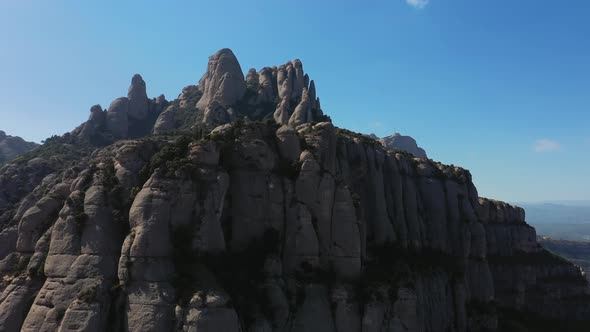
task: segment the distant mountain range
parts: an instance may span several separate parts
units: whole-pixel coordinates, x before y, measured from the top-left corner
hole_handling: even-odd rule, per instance
[[[533,225],[552,223],[559,223],[561,224],[572,223],[576,224],[581,223],[590,223],[590,201],[562,201],[558,202],[528,203],[515,203],[515,204],[524,208],[526,215],[526,220]]]
[[[7,135],[5,132],[0,130],[0,164],[11,160],[15,158],[19,155],[23,153],[27,152],[37,147],[38,144],[31,142],[26,141],[20,137]]]
[[[590,242],[590,201],[578,200],[580,201],[562,201],[531,203],[514,203],[524,208],[527,222],[536,228],[537,234],[543,236],[547,236],[555,239]]]

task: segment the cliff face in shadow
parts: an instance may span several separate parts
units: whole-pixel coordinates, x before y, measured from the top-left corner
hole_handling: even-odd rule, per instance
[[[567,259],[573,263],[581,267],[585,272],[585,277],[590,280],[590,276],[587,272],[590,271],[590,243],[588,242],[564,240],[544,236],[538,238],[539,243],[546,249],[554,253]]]
[[[0,275],[0,331],[174,331],[506,331],[505,326],[527,325],[512,312],[543,316],[554,326],[580,323],[590,315],[589,286],[577,267],[539,247],[534,229],[526,224],[522,208],[479,197],[468,170],[385,148],[373,139],[333,126],[321,111],[315,90],[298,60],[279,67],[250,71],[243,84],[228,50],[222,50],[211,57],[207,73],[197,86],[186,88],[176,101],[144,99],[141,79],[134,77],[130,94],[106,111],[96,106],[85,124],[0,169]],[[137,133],[135,138],[115,138],[126,131]]]

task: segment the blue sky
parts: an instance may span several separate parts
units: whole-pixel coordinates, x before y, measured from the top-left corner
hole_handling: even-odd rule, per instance
[[[0,4],[0,101],[0,129],[36,142],[51,135],[65,133],[87,119],[90,106],[99,103],[105,108],[114,98],[125,95],[133,73],[142,73],[151,97],[163,93],[172,100],[184,86],[196,83],[206,69],[207,57],[221,47],[230,47],[236,53],[244,71],[301,58],[306,72],[316,81],[323,108],[338,126],[382,136],[397,132],[413,136],[433,159],[471,169],[480,195],[509,201],[590,200],[590,1],[486,0],[291,1],[28,1],[6,0]]]

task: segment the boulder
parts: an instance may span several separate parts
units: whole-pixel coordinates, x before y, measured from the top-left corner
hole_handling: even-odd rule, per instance
[[[175,118],[177,110],[174,105],[170,105],[159,115],[154,125],[153,134],[157,135],[165,133],[175,129]]]
[[[126,138],[128,134],[128,119],[129,99],[126,97],[121,97],[116,99],[111,103],[107,112],[106,121],[107,128],[115,138]]]

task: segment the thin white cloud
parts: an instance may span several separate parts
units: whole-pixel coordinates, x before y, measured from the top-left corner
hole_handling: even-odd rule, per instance
[[[383,123],[378,121],[374,122],[371,122],[370,125],[372,127],[383,127]]]
[[[405,0],[407,4],[417,9],[422,9],[428,4],[430,0]]]
[[[545,139],[540,139],[535,142],[533,149],[536,152],[542,152],[557,151],[561,149],[561,146],[559,142],[553,140]]]

